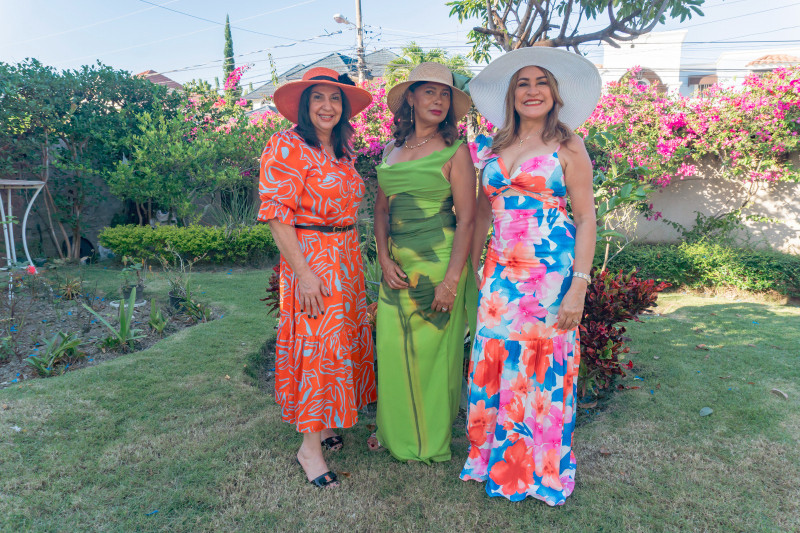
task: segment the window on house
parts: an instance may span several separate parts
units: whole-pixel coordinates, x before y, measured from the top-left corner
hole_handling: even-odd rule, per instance
[[[711,74],[707,75],[699,76],[689,76],[688,81],[688,85],[691,87],[695,87],[694,93],[698,94],[709,88],[718,82],[718,76]]]

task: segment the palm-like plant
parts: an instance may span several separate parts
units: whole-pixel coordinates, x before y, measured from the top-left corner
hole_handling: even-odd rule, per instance
[[[413,69],[421,63],[426,62],[435,62],[444,64],[452,71],[471,78],[472,74],[468,67],[468,61],[466,57],[459,54],[451,56],[444,49],[434,48],[426,51],[415,42],[411,41],[401,49],[399,57],[391,61],[387,66],[385,72],[386,85],[387,89],[406,80]]]

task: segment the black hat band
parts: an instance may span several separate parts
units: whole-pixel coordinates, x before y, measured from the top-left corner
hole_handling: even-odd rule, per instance
[[[351,80],[347,74],[341,74],[337,79],[330,76],[321,75],[312,77],[309,81],[329,81],[340,84],[355,86],[355,83]]]

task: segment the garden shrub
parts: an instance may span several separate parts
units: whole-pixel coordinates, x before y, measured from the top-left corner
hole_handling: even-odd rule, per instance
[[[204,261],[215,263],[244,262],[256,262],[268,256],[278,253],[268,225],[257,225],[230,232],[221,227],[194,225],[184,227],[172,226],[159,226],[155,228],[148,226],[125,225],[105,228],[99,235],[99,242],[111,250],[118,257],[127,256],[151,260],[163,256],[168,242],[176,252],[186,257],[199,257],[206,254]]]
[[[616,275],[607,270],[600,272],[593,268],[591,281],[586,294],[583,318],[580,327],[581,362],[579,372],[578,387],[582,396],[608,387],[617,375],[625,376],[618,355],[629,352],[629,348],[624,345],[625,328],[615,325],[629,320],[640,321],[636,316],[655,305],[658,293],[668,287],[669,283],[641,279],[635,269],[625,275],[621,269]]]
[[[260,299],[260,300],[265,302],[268,310],[268,314],[279,314],[280,306],[280,264],[273,265],[273,271],[270,277],[268,286],[266,288],[267,297]]]
[[[674,285],[697,289],[728,287],[746,291],[759,292],[774,291],[790,297],[800,297],[800,257],[771,250],[738,248],[710,242],[703,241],[691,243],[648,245],[633,245],[626,248],[609,263],[610,268],[628,270],[637,267],[642,276],[666,281]]]

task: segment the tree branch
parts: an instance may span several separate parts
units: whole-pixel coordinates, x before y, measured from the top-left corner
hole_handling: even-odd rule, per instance
[[[561,25],[561,30],[558,37],[563,39],[565,35],[567,30],[570,17],[571,17],[572,11],[573,2],[569,1],[566,8]]]
[[[534,0],[528,2],[526,10],[519,28],[519,36],[518,40],[521,42],[525,42],[530,31],[529,22],[531,26],[536,17],[531,18],[531,14],[533,10],[534,6]],[[537,11],[538,14],[538,8]]]
[[[670,6],[679,6],[689,0],[604,0],[600,5],[601,11],[597,14],[601,17],[604,9],[608,18],[607,27],[581,36],[579,32],[579,25],[588,21],[586,2],[582,0],[504,0],[502,5],[499,0],[485,0],[485,13],[484,26],[474,28],[475,33],[487,36],[506,51],[547,41],[546,45],[577,50],[578,45],[592,41],[601,41],[618,48],[618,41],[630,41],[653,30]],[[550,29],[559,29],[556,38],[548,39]],[[574,15],[577,19],[570,31],[570,24]],[[620,12],[626,13],[624,17],[619,17]]]

